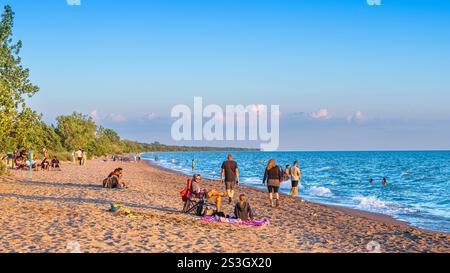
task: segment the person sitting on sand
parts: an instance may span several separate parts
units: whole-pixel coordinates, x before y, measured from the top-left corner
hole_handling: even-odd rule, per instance
[[[213,189],[213,190],[202,189],[200,184],[201,180],[201,176],[200,174],[196,174],[195,176],[194,174],[191,184],[191,193],[195,196],[206,196],[207,198],[207,202],[212,204],[216,204],[217,210],[219,213],[221,210],[222,197],[226,197],[228,195],[225,193],[220,193]]]
[[[263,183],[263,187],[267,183],[269,195],[269,199],[272,207],[279,206],[279,190],[283,177],[282,168],[278,166],[277,165],[275,159],[268,160],[269,161],[264,174]],[[275,204],[273,200],[273,199],[273,195],[275,195]]]
[[[50,163],[46,157],[44,157],[43,162],[42,160],[40,167],[41,165],[42,170],[49,171],[50,169]]]
[[[24,161],[23,157],[19,156],[17,156],[14,161],[14,165],[16,169],[20,170],[21,169],[25,169],[26,167],[25,161]]]
[[[26,164],[26,169],[29,169],[31,164],[32,171],[33,170],[34,171],[38,171],[38,165],[35,160],[32,160],[30,164],[30,160],[27,160],[25,164]]]
[[[247,197],[244,193],[239,196],[239,202],[236,203],[234,211],[235,217],[235,218],[240,219],[243,221],[252,221],[254,217],[253,218],[253,213],[250,205],[247,201]]]
[[[122,168],[118,168],[116,169],[108,175],[108,176],[103,182],[103,187],[108,188],[128,188],[128,187],[122,179],[123,174],[123,170]]]
[[[55,170],[61,170],[60,166],[60,162],[55,155],[51,161],[51,168]]]

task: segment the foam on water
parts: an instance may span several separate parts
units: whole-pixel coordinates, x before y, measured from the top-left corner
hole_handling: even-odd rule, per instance
[[[314,195],[312,196],[324,197],[328,197],[332,196],[332,193],[330,189],[325,187],[315,186],[314,186],[309,189],[310,194]]]

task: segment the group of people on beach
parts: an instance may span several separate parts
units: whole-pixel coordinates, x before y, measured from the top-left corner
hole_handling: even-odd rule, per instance
[[[72,152],[72,162],[75,163],[75,162],[80,166],[85,166],[87,163],[87,155],[86,151],[82,149],[78,149],[78,150]]]
[[[8,159],[7,165],[13,169],[20,170],[30,170],[30,166],[33,171],[43,170],[48,171],[52,169],[55,170],[61,170],[60,166],[60,162],[56,156],[50,158],[48,150],[45,148],[43,148],[42,153],[43,160],[39,163],[40,159],[38,154],[30,154],[28,151],[24,150],[17,151],[11,154],[8,154],[7,161]]]
[[[213,189],[211,190],[204,189],[200,184],[201,180],[201,174],[196,174],[193,176],[190,191],[194,194],[206,194],[209,203],[214,203],[217,208],[217,212],[221,211],[222,198],[228,197],[229,204],[232,204],[234,200],[235,190],[239,183],[239,170],[237,162],[233,160],[233,156],[229,154],[226,161],[223,162],[221,168],[221,183],[225,185],[226,192],[219,192]],[[281,167],[277,165],[275,159],[270,159],[264,173],[263,186],[267,186],[270,203],[271,207],[278,207],[280,204],[280,198],[279,191],[281,184],[285,181],[292,180],[292,186],[291,195],[298,195],[298,190],[299,182],[302,178],[302,173],[298,166],[298,161],[294,162],[293,166],[288,165],[284,171]],[[253,220],[253,213],[246,194],[241,194],[238,201],[235,205],[234,210],[235,217],[242,220]]]

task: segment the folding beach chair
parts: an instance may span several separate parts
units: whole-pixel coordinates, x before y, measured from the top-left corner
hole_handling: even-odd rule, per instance
[[[184,203],[183,212],[188,214],[194,211],[197,216],[203,216],[215,214],[217,211],[217,205],[213,204],[207,202],[207,193],[204,192],[199,194],[196,194],[191,191],[191,186],[192,180],[188,179],[187,183],[187,187],[181,192],[182,200]]]

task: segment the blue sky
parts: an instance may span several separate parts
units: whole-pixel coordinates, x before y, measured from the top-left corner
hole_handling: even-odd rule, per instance
[[[118,130],[123,137],[144,141],[158,140],[165,143],[174,143],[170,137],[170,109],[177,104],[193,104],[193,96],[203,96],[205,103],[226,104],[279,104],[281,108],[281,150],[331,150],[450,149],[450,143],[450,72],[450,0],[382,0],[380,6],[369,6],[365,0],[301,0],[214,0],[192,1],[155,0],[149,1],[81,0],[81,6],[68,6],[65,0],[16,0],[0,2],[10,4],[16,13],[15,38],[23,41],[22,57],[25,66],[30,68],[32,80],[41,87],[41,92],[30,100],[31,106],[43,114],[48,122],[52,122],[56,116],[76,111],[95,115],[100,123]],[[250,146],[256,143],[222,143],[185,143],[197,145],[217,145]]]

